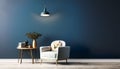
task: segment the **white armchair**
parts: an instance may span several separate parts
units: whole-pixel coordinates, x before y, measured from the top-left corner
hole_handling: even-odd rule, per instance
[[[67,62],[68,57],[69,58],[70,51],[70,47],[65,45],[67,44],[62,40],[56,40],[52,42],[51,45],[52,46],[41,46],[40,49],[40,56],[41,64],[43,60],[46,59],[52,59],[56,60],[56,64],[57,64],[59,60],[66,60],[66,64]]]

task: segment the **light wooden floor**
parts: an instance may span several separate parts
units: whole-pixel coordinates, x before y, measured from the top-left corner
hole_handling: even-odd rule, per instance
[[[92,61],[88,62],[83,62],[82,60],[82,62],[74,60],[69,60],[67,64],[63,62],[59,62],[57,66],[55,63],[56,62],[45,62],[41,64],[38,62],[37,62],[33,64],[30,62],[23,61],[23,63],[21,64],[17,63],[17,60],[16,62],[12,61],[14,62],[3,62],[5,61],[0,62],[0,69],[120,69],[120,62],[97,62],[93,61],[92,63]]]

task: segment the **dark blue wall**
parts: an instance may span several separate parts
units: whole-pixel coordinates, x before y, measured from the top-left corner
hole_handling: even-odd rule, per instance
[[[70,58],[120,58],[120,32],[120,24],[118,18],[119,16],[118,11],[119,8],[117,0],[111,1],[113,0],[0,0],[0,58],[17,58],[18,52],[16,48],[18,44],[18,42],[26,40],[30,40],[29,41],[30,44],[32,40],[28,39],[25,35],[26,32],[38,32],[42,34],[42,38],[41,36],[37,41],[38,41],[38,47],[46,45],[50,45],[50,43],[54,40],[60,39],[66,41],[67,45],[71,47],[71,54]],[[44,3],[51,15],[50,17],[41,17],[39,16],[43,9],[44,5]]]

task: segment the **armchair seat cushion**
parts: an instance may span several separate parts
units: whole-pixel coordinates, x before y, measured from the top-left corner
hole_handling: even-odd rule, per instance
[[[57,57],[57,52],[55,51],[45,51],[47,52],[42,52],[41,55],[41,57],[46,59],[48,58],[51,59],[49,58],[53,59],[56,59]]]

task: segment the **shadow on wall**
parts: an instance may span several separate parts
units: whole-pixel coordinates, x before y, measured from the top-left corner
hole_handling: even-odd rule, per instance
[[[43,36],[45,37],[42,37],[40,41],[42,41],[38,43],[38,45],[43,46],[50,46],[52,41],[54,40],[54,39],[48,36]]]
[[[90,57],[90,53],[91,53],[89,48],[87,48],[89,47],[85,45],[73,44],[75,45],[71,45],[70,55],[70,59],[71,57],[74,58],[89,58]]]

